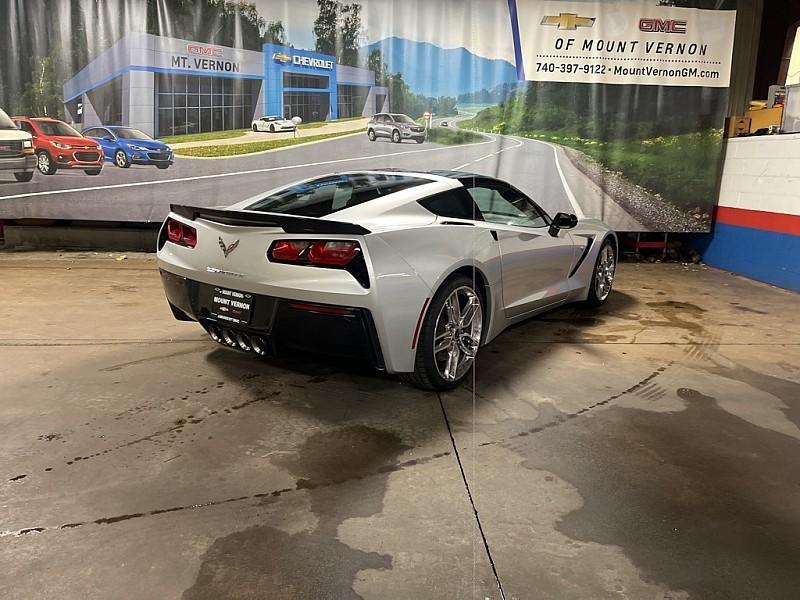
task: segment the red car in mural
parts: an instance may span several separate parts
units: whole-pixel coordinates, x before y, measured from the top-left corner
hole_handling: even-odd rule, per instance
[[[59,120],[48,118],[30,118],[17,116],[12,119],[19,128],[31,134],[37,158],[37,167],[42,174],[53,175],[60,169],[82,169],[87,175],[99,175],[103,166],[103,153],[99,143],[83,136],[69,125]]]

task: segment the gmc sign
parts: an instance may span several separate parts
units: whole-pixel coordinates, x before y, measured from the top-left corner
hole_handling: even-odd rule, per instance
[[[683,20],[665,20],[654,18],[641,18],[639,21],[639,28],[641,32],[656,33],[687,34],[687,21]]]
[[[218,47],[214,47],[197,44],[187,44],[187,51],[192,54],[203,56],[207,56],[222,57],[223,53],[223,49]]]

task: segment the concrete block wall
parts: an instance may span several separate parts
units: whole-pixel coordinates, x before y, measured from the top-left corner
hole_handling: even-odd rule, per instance
[[[709,264],[782,287],[800,291],[800,134],[734,138],[726,141],[719,200],[712,234],[699,244],[705,261]]]

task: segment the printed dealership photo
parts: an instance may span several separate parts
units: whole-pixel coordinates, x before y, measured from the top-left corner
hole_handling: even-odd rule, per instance
[[[486,2],[484,24],[464,40],[447,31],[408,28],[400,21],[378,19],[379,3],[341,5],[341,22],[334,22],[336,3],[299,0],[297,16],[274,20],[255,3],[245,12],[231,13],[214,39],[185,14],[167,23],[133,1],[131,20],[96,13],[114,25],[114,38],[92,46],[78,40],[67,61],[54,41],[48,54],[36,59],[47,82],[20,71],[3,93],[4,108],[27,116],[26,127],[40,118],[57,119],[103,146],[103,163],[133,169],[141,185],[151,185],[155,174],[137,167],[155,165],[183,183],[174,194],[138,194],[135,186],[119,192],[134,201],[110,205],[93,193],[76,192],[64,177],[1,191],[0,219],[23,214],[29,217],[149,223],[165,218],[171,201],[196,203],[196,192],[212,190],[207,205],[231,204],[309,172],[323,174],[358,161],[367,166],[428,170],[462,168],[506,179],[550,211],[603,220],[615,230],[633,232],[708,232],[721,162],[735,11],[668,6],[654,1],[612,3],[595,15],[592,2]],[[39,172],[51,175],[73,167],[97,175],[97,166],[74,161],[75,154],[55,153],[36,140]],[[111,184],[128,182],[128,176],[107,168],[100,177]],[[420,152],[363,142],[417,142]],[[121,134],[135,131],[141,144]]]
[[[797,600],[800,582],[800,176],[800,0],[0,0],[0,379],[0,600]]]

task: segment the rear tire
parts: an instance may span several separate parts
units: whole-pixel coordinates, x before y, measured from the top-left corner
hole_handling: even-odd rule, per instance
[[[14,175],[18,183],[19,182],[30,182],[33,177],[33,170],[28,172],[15,172]]]
[[[274,125],[270,125],[270,133],[275,133],[276,129],[275,131],[275,127]]]
[[[595,265],[587,299],[587,304],[596,307],[601,305],[606,302],[612,290],[616,266],[616,253],[614,244],[612,240],[607,237],[602,244]]]
[[[437,291],[428,307],[420,328],[413,372],[400,376],[403,380],[425,390],[444,391],[453,389],[462,383],[470,373],[482,339],[485,302],[473,280],[463,275],[455,275],[443,283]],[[454,297],[458,303],[457,319],[453,320],[454,314],[448,305]],[[464,326],[451,327],[454,323],[464,320]]]

